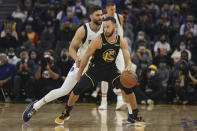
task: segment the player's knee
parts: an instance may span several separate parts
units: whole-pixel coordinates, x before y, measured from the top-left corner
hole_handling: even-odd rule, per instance
[[[122,85],[119,78],[118,80],[117,78],[117,81],[116,79],[114,83],[115,87],[116,87],[122,90],[127,94],[129,94],[133,93],[133,89],[131,88],[127,88]]]
[[[75,95],[79,95],[89,88],[92,87],[93,87],[92,81],[87,77],[85,76],[83,76],[79,82],[75,85],[73,92]]]

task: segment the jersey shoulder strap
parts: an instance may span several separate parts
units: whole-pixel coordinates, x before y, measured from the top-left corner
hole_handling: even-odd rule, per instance
[[[83,26],[85,30],[85,35],[82,41],[82,43],[86,43],[85,42],[87,38],[87,27],[85,23]]]
[[[121,26],[120,18],[118,13],[116,13],[118,20],[118,21]]]
[[[101,33],[101,35],[102,43],[106,43],[107,41],[105,37],[104,33]]]

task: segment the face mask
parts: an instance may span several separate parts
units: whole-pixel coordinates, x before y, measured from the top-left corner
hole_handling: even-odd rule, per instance
[[[147,64],[141,64],[141,68],[143,69],[147,68]]]
[[[31,22],[34,20],[33,17],[28,17],[28,21]]]
[[[28,31],[32,30],[31,29],[31,26],[27,26],[26,29]]]
[[[63,55],[62,58],[63,59],[65,60],[67,57],[66,55]]]
[[[180,50],[184,50],[185,49],[185,45],[181,45],[180,48]]]
[[[164,44],[166,40],[164,39],[165,40],[161,40],[162,44]]]
[[[138,40],[144,40],[144,36],[138,36]]]
[[[153,70],[151,70],[150,73],[151,76],[155,76],[155,73],[157,73]]]
[[[11,58],[13,58],[15,55],[15,53],[8,53],[8,57]]]
[[[166,63],[160,63],[160,67],[165,67],[166,65]]]
[[[36,55],[31,55],[31,59],[36,59]]]

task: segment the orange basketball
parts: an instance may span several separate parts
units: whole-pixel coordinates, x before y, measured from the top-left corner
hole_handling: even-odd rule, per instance
[[[120,81],[122,85],[126,88],[132,88],[137,85],[138,80],[137,76],[135,72],[131,70],[127,71],[123,71],[120,77]]]

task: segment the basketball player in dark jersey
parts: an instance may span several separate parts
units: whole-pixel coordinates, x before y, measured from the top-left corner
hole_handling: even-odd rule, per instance
[[[70,117],[70,112],[72,108],[72,107],[78,99],[80,94],[84,92],[87,88],[94,87],[98,82],[102,81],[106,81],[111,83],[114,87],[119,88],[122,90],[123,97],[124,97],[126,102],[130,104],[133,110],[133,115],[128,117],[133,120],[133,123],[141,124],[142,123],[144,124],[140,115],[140,113],[137,107],[137,104],[135,95],[132,89],[132,88],[124,88],[120,82],[120,73],[115,63],[119,50],[120,49],[122,50],[125,62],[125,70],[130,70],[131,66],[130,54],[129,53],[128,49],[128,45],[126,41],[118,35],[116,33],[116,20],[112,17],[107,17],[103,22],[104,33],[102,33],[94,39],[91,42],[87,50],[82,59],[79,70],[77,75],[77,79],[78,83],[75,86],[70,96],[67,104],[64,111],[62,112],[61,116],[57,117],[55,121],[58,124],[62,124],[66,119],[67,121]],[[89,66],[89,68],[86,73],[82,76],[82,73],[87,64],[89,59],[92,56],[91,62]]]

